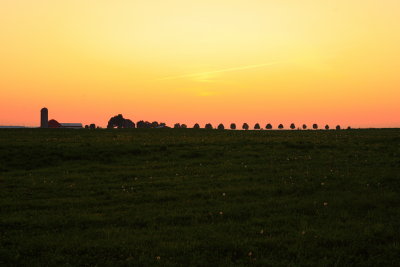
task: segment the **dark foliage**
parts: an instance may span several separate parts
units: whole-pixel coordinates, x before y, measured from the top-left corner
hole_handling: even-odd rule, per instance
[[[123,114],[118,114],[118,115],[111,118],[110,119],[108,122],[107,128],[111,129],[114,128],[135,128],[135,123],[128,119],[124,119],[122,115]]]
[[[141,128],[144,129],[148,128],[152,128],[151,124],[150,122],[141,120],[142,121],[137,122],[137,128]]]

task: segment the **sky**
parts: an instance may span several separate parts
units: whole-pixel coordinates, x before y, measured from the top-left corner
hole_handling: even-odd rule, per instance
[[[358,127],[400,127],[400,1],[396,0],[204,0],[136,0],[0,0],[0,125],[38,126],[40,122],[39,112],[42,107],[49,108],[49,118],[64,122],[94,123],[105,127],[110,117],[119,114],[134,121],[143,120],[165,122],[169,125],[176,123],[195,124],[244,123],[283,124],[287,127],[292,122],[297,125],[314,123]]]

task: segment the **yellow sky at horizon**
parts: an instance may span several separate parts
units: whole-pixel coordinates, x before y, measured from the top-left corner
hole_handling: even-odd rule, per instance
[[[231,122],[290,123],[346,124],[356,127],[400,127],[400,74],[400,24],[398,20],[400,2],[392,0],[373,1],[349,0],[324,1],[302,0],[263,1],[259,0],[149,1],[68,0],[3,0],[0,4],[0,41],[2,45],[0,52],[0,125],[38,125],[40,107],[49,107],[50,117],[63,122],[94,123],[105,126],[109,117],[121,113],[135,121],[142,119],[192,124],[198,122],[227,123]]]

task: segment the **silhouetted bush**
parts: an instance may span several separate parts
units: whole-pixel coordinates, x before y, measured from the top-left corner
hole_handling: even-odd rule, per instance
[[[254,126],[255,131],[256,130],[259,130],[261,128],[259,124],[260,123],[256,123]]]
[[[225,129],[223,124],[222,123],[218,125],[217,129],[220,130],[224,130]]]
[[[294,123],[291,123],[290,127],[293,131],[296,127]]]
[[[94,124],[90,124],[89,127],[91,129],[96,129],[96,125]]]
[[[337,125],[336,128],[336,130],[341,130],[341,126],[339,125]]]
[[[193,127],[193,129],[200,129],[200,126],[197,122]]]
[[[137,128],[145,128],[145,123],[142,119],[141,121],[138,121],[137,124]]]
[[[152,128],[152,126],[150,122],[141,120],[142,121],[137,122],[137,128]]]
[[[269,123],[268,123],[265,128],[269,130],[273,128],[271,124]]]
[[[181,128],[187,129],[185,128],[187,128],[187,125],[185,124],[181,124]]]
[[[237,129],[236,128],[236,124],[235,123],[231,123],[230,125],[230,129],[233,130]]]
[[[159,127],[159,123],[157,121],[153,121],[151,124],[151,128],[158,128]]]
[[[329,130],[330,126],[329,128],[329,125],[325,125],[325,130]]]
[[[283,124],[279,124],[278,129],[283,129],[284,128]]]
[[[248,130],[249,128],[248,124],[246,123],[245,122],[242,126],[243,131],[244,130]]]
[[[207,123],[205,126],[205,129],[213,129],[212,124],[211,123]]]
[[[175,129],[181,128],[181,127],[180,123],[175,123],[174,126]]]
[[[318,125],[317,124],[313,124],[313,126],[312,126],[314,130],[317,130],[318,129]]]
[[[307,129],[307,125],[305,124],[302,125],[303,130],[306,130]]]

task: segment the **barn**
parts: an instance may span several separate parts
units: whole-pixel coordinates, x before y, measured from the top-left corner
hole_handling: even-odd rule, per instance
[[[59,123],[61,124],[61,128],[77,129],[79,129],[83,128],[83,125],[80,123]]]
[[[48,121],[48,127],[51,128],[64,128],[75,129],[79,129],[83,128],[82,124],[80,123],[60,123],[57,121],[53,119]]]
[[[82,123],[60,123],[56,120],[54,119],[48,120],[48,109],[46,108],[42,108],[41,111],[41,128],[64,128],[75,129],[79,129],[83,128],[83,127]]]
[[[57,121],[53,119],[52,119],[48,121],[48,128],[61,128],[61,124]]]

